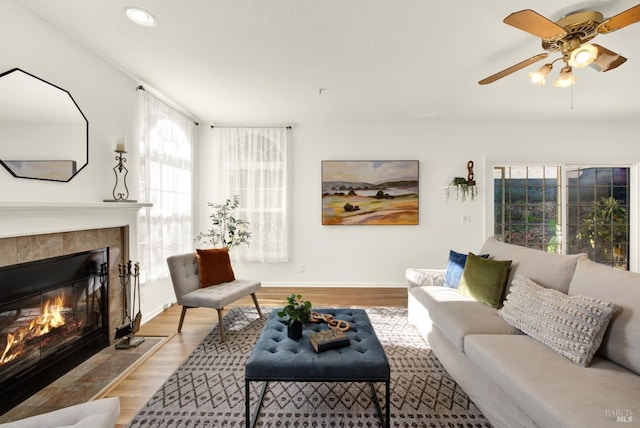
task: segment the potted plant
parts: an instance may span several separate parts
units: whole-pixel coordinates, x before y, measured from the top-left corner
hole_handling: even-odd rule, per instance
[[[211,221],[211,227],[206,233],[200,232],[196,239],[210,244],[214,247],[225,247],[229,249],[245,244],[248,245],[251,237],[251,233],[248,229],[250,225],[248,221],[241,219],[235,215],[240,203],[239,195],[235,195],[233,200],[227,199],[223,204],[214,204],[208,201],[208,206],[212,208],[213,212],[209,217]]]
[[[310,320],[312,307],[311,302],[303,300],[301,295],[292,294],[287,299],[287,304],[282,310],[278,312],[278,316],[285,319],[288,329],[287,333],[288,337],[294,340],[299,340],[302,336],[302,324]]]
[[[463,177],[454,177],[453,179],[447,188],[447,198],[449,198],[449,187],[456,187],[457,194],[457,198],[461,196],[463,203],[469,196],[473,201],[477,193],[476,184],[475,180],[469,180]]]

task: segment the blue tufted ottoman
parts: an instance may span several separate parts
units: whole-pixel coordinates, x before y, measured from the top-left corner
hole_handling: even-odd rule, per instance
[[[269,381],[324,382],[369,382],[381,425],[390,428],[390,368],[388,360],[365,311],[361,309],[321,309],[316,312],[332,314],[335,318],[347,321],[351,324],[351,329],[346,332],[351,341],[350,346],[316,353],[309,342],[308,335],[313,332],[328,329],[325,323],[306,323],[303,328],[303,336],[298,342],[287,338],[287,326],[277,315],[277,310],[272,311],[254,348],[247,361],[245,369],[245,394],[246,426],[251,428],[255,425],[264,396]],[[250,414],[250,383],[256,381],[264,382],[253,418]],[[385,382],[386,419],[383,417],[373,382]]]

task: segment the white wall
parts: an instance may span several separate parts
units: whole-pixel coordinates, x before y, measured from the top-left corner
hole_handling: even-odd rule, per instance
[[[71,202],[98,202],[111,198],[115,179],[112,169],[115,164],[115,145],[118,138],[127,137],[129,150],[133,149],[138,134],[136,81],[121,72],[101,58],[42,21],[30,12],[11,2],[2,1],[0,8],[0,73],[15,68],[20,68],[66,90],[71,94],[89,122],[89,165],[68,183],[21,179],[14,178],[5,168],[0,168],[0,201]],[[174,298],[171,284],[166,282],[159,285],[146,284],[142,289],[143,315],[153,314],[162,308],[162,304]],[[137,199],[137,158],[135,152],[129,152],[127,165],[130,171],[127,183],[131,192],[131,199]],[[74,218],[67,215],[66,224],[64,218],[50,220],[52,230],[44,226],[39,227],[38,234],[45,230],[51,232],[55,229],[70,230],[74,224]],[[137,260],[135,229],[132,229],[132,243],[130,253],[132,260]],[[29,217],[19,229],[23,230],[34,217]],[[44,138],[42,144],[49,144]]]
[[[115,163],[113,151],[118,137],[129,137],[129,141],[134,141],[137,96],[135,89],[137,83],[97,56],[51,27],[29,12],[11,2],[3,2],[0,11],[0,67],[3,72],[13,68],[20,68],[66,90],[71,94],[89,122],[89,165],[68,183],[51,182],[13,178],[3,167],[0,171],[1,200],[58,201],[95,202],[109,197],[114,183],[112,168]],[[44,139],[41,144],[48,145],[48,141]]]
[[[404,270],[408,267],[445,267],[449,248],[459,251],[477,251],[491,231],[485,232],[485,205],[487,173],[484,168],[485,159],[516,160],[607,160],[640,161],[640,147],[637,142],[640,124],[566,124],[551,123],[505,124],[496,123],[484,124],[439,123],[431,124],[395,124],[339,123],[313,124],[301,123],[293,129],[291,173],[292,195],[291,235],[292,239],[290,262],[277,264],[233,263],[237,276],[261,279],[265,284],[282,285],[304,285],[404,286]],[[418,226],[321,226],[321,160],[398,160],[415,159],[420,160],[420,210]],[[467,176],[467,160],[473,160],[475,175],[480,187],[478,200],[458,202],[453,195],[447,202],[443,189],[454,176]],[[200,225],[207,219],[207,186],[200,188]],[[211,144],[209,128],[203,127],[201,137],[202,163],[206,164],[206,145]],[[201,181],[215,182],[215,173],[201,167]],[[470,216],[471,223],[461,223],[461,215]]]
[[[302,123],[293,128],[291,150],[292,213],[291,220],[291,255],[289,263],[267,264],[235,264],[234,268],[238,276],[258,278],[266,284],[283,285],[404,285],[404,268],[411,266],[444,266],[449,248],[465,251],[478,249],[487,233],[483,230],[484,218],[483,182],[486,177],[482,166],[484,158],[574,159],[577,152],[592,158],[640,160],[637,138],[640,124],[432,124]],[[88,167],[69,183],[60,183],[17,179],[0,169],[0,200],[96,202],[109,197],[113,186],[112,165],[116,139],[123,136],[135,142],[137,109],[136,82],[95,55],[11,2],[1,2],[0,10],[0,71],[19,67],[69,91],[89,120],[90,159]],[[322,160],[354,160],[415,159],[420,161],[420,224],[416,226],[321,226],[320,170]],[[480,198],[473,202],[445,201],[443,187],[455,176],[465,176],[467,160],[475,160],[476,178],[481,185]],[[145,319],[162,309],[162,305],[174,297],[169,280],[143,286],[143,312]],[[198,220],[206,222],[206,186],[201,186]],[[215,181],[215,172],[207,171],[205,158],[201,157],[201,182]],[[206,148],[210,128],[202,125],[200,141]],[[470,216],[471,222],[463,225],[459,219],[462,214]],[[136,165],[135,155],[131,152],[129,166]],[[132,197],[136,198],[135,180],[132,180]],[[138,172],[132,167],[130,178]],[[135,260],[135,245],[131,249]]]

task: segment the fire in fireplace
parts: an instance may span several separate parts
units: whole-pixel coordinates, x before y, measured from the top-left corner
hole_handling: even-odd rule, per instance
[[[106,248],[92,251],[0,268],[0,413],[5,412],[91,355],[108,344],[108,253]]]

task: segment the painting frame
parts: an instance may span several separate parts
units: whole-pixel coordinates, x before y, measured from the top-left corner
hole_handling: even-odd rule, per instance
[[[419,160],[323,160],[321,166],[322,202],[322,225],[419,225]]]

